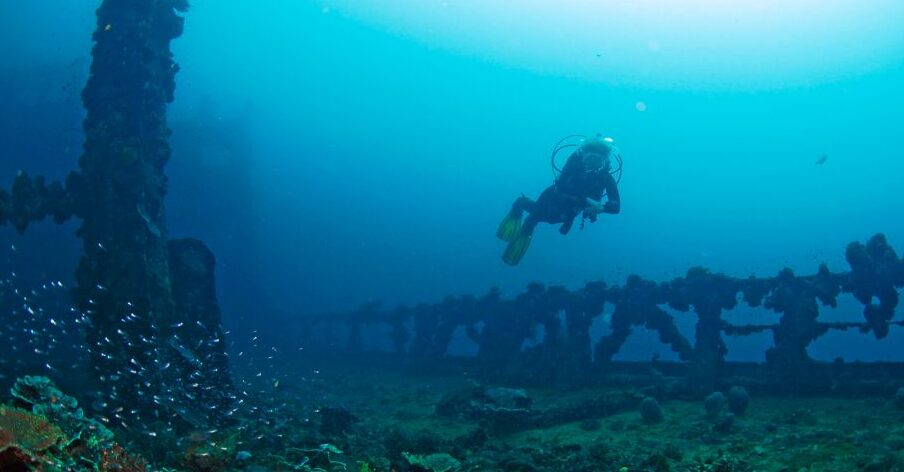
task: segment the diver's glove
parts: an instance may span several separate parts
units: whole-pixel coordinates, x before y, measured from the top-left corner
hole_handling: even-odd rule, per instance
[[[583,219],[588,220],[595,222],[598,214],[604,211],[604,205],[587,197],[586,202],[586,206],[582,214]]]

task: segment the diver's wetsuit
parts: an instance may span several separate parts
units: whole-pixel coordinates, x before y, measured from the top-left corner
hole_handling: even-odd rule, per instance
[[[616,214],[620,212],[620,198],[617,184],[613,176],[606,170],[587,172],[580,158],[569,160],[556,183],[545,189],[536,201],[521,196],[512,206],[515,211],[526,211],[530,213],[523,223],[523,230],[530,235],[538,222],[555,224],[562,223],[559,232],[566,235],[573,225],[574,219],[588,208],[587,198],[600,202],[604,194],[608,197],[603,209],[604,213]],[[591,221],[595,221],[595,215],[591,215]]]

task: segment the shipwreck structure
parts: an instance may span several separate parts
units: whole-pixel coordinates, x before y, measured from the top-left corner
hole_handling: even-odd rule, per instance
[[[396,355],[414,364],[433,365],[450,360],[448,349],[457,330],[463,330],[478,347],[476,358],[467,361],[487,377],[538,383],[588,382],[622,372],[638,372],[637,365],[613,360],[637,325],[653,331],[678,355],[680,363],[651,362],[653,369],[690,380],[687,384],[704,392],[737,376],[746,376],[751,387],[779,391],[825,391],[849,388],[890,388],[885,385],[866,382],[880,372],[885,378],[904,379],[904,364],[817,363],[806,352],[812,342],[832,329],[856,329],[882,339],[892,326],[904,324],[893,319],[904,277],[904,263],[880,234],[863,243],[851,243],[846,250],[850,271],[835,274],[822,265],[816,274],[800,276],[787,269],[770,278],[736,278],[695,267],[672,281],[656,282],[631,275],[621,287],[595,282],[576,290],[532,283],[523,294],[506,300],[497,289],[481,296],[451,296],[438,303],[387,309],[372,304],[352,312],[299,319],[307,350],[356,353],[364,351],[364,332],[375,324],[384,326]],[[0,225],[11,225],[23,233],[33,221],[50,218],[59,223],[78,217],[84,252],[76,272],[77,286],[71,291],[78,307],[90,322],[85,329],[96,376],[110,391],[111,408],[125,405],[143,415],[169,420],[177,417],[192,425],[216,422],[219,409],[208,406],[231,401],[231,387],[215,289],[213,254],[198,240],[169,240],[165,222],[166,165],[171,153],[165,106],[173,100],[177,68],[169,44],[182,33],[185,0],[104,0],[98,10],[90,77],[83,92],[85,145],[77,167],[64,182],[52,182],[20,172],[9,191],[0,191]],[[741,336],[771,332],[774,342],[763,365],[727,363],[724,336]],[[836,306],[840,294],[852,294],[863,306],[863,322],[833,323],[819,321],[820,306]],[[742,303],[779,313],[778,323],[737,325],[726,322],[723,315]],[[679,331],[674,317],[693,312],[697,316],[693,343]],[[610,332],[594,344],[590,328],[607,310],[611,311]],[[545,338],[537,346],[523,347],[541,325]]]
[[[183,13],[188,7],[186,0],[104,0],[98,9],[90,76],[81,96],[87,113],[84,121],[85,143],[78,170],[71,173],[64,182],[47,183],[42,177],[32,177],[23,172],[16,177],[10,192],[0,191],[0,224],[10,224],[23,233],[31,222],[50,217],[58,223],[77,216],[82,222],[77,234],[83,242],[84,252],[76,272],[76,287],[71,292],[80,311],[91,321],[85,331],[97,377],[111,390],[110,408],[125,405],[143,415],[161,419],[182,418],[192,423],[215,421],[208,413],[192,412],[193,398],[219,395],[218,401],[227,401],[232,388],[225,368],[225,351],[213,281],[213,254],[198,240],[168,240],[164,212],[166,181],[164,170],[171,153],[165,106],[173,100],[177,68],[169,44],[183,32]]]
[[[489,379],[544,384],[555,382],[593,382],[611,374],[639,373],[649,378],[650,368],[686,379],[690,391],[706,392],[740,376],[753,389],[801,393],[838,391],[868,388],[886,391],[897,385],[874,382],[880,378],[904,380],[904,365],[891,363],[846,363],[840,358],[834,363],[816,363],[806,350],[814,340],[833,329],[856,329],[880,339],[888,335],[890,326],[904,324],[893,320],[900,287],[904,286],[904,264],[880,233],[864,244],[851,243],[845,252],[851,271],[834,274],[823,264],[816,274],[800,276],[786,268],[772,278],[735,278],[692,267],[684,277],[657,283],[632,274],[621,287],[594,281],[577,290],[533,284],[513,299],[504,299],[496,289],[483,296],[449,296],[440,303],[384,309],[374,303],[351,312],[308,318],[304,331],[308,333],[306,349],[353,353],[362,352],[363,333],[386,332],[397,355],[414,364],[436,365],[451,359],[447,352],[454,333],[460,328],[479,347],[475,358],[466,362]],[[653,331],[676,353],[681,362],[652,361],[648,363],[617,362],[612,360],[638,325]],[[767,350],[765,363],[727,363],[724,336],[743,336],[756,333],[771,333],[775,344]],[[836,307],[839,294],[850,293],[864,306],[862,322],[820,322],[820,306]],[[777,323],[734,325],[723,319],[723,314],[741,304],[768,309],[780,315]],[[595,318],[603,316],[609,305],[611,309],[610,331],[593,345],[590,330]],[[678,330],[675,316],[697,314],[693,343]],[[537,326],[542,326],[545,334],[540,344],[525,348],[525,341],[533,338]],[[367,329],[382,324],[383,330]]]

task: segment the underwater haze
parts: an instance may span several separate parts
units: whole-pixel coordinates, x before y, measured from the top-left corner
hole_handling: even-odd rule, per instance
[[[844,244],[882,230],[893,243],[901,238],[902,137],[899,132],[904,39],[898,27],[904,8],[895,2],[717,2],[520,2],[516,7],[504,2],[258,2],[252,10],[243,2],[196,2],[184,35],[174,46],[182,67],[173,115],[190,114],[201,96],[211,96],[224,114],[240,112],[250,102],[254,140],[253,183],[262,263],[269,295],[277,305],[301,302],[303,309],[333,309],[371,299],[405,303],[437,299],[445,294],[481,292],[494,285],[512,292],[535,280],[574,286],[592,280],[622,281],[629,272],[656,279],[682,274],[692,264],[737,275],[772,275],[785,265],[802,272],[814,272],[819,260],[841,269]],[[524,262],[514,269],[499,263],[500,243],[492,237],[496,224],[520,192],[535,197],[552,181],[548,154],[563,135],[598,133],[614,138],[624,157],[623,211],[563,238],[549,227],[541,227]]]
[[[593,279],[620,284],[629,273],[665,280],[699,264],[735,276],[772,275],[787,265],[799,273],[812,273],[823,260],[836,270],[844,268],[843,249],[847,242],[881,231],[894,243],[900,241],[903,200],[899,197],[904,139],[896,130],[903,113],[898,106],[904,63],[904,36],[896,26],[904,17],[904,9],[893,1],[860,5],[850,2],[524,2],[515,7],[503,2],[277,2],[259,2],[253,10],[241,2],[197,3],[175,50],[183,65],[172,115],[191,114],[200,97],[211,96],[223,114],[251,113],[255,159],[249,170],[256,215],[257,260],[263,298],[290,312],[342,310],[373,299],[392,303],[428,302],[448,294],[481,293],[495,285],[512,294],[532,281],[578,286]],[[551,181],[550,152],[561,136],[598,132],[614,138],[624,157],[623,210],[562,239],[553,228],[541,226],[523,263],[513,269],[499,262],[502,246],[491,235],[511,201],[522,192],[535,198]],[[196,220],[188,232],[216,241],[216,224]],[[894,355],[893,341],[886,341],[883,355]]]
[[[904,277],[904,221],[904,2],[895,0],[163,0],[0,0],[0,218],[0,470],[120,470],[400,472],[515,471],[904,471],[904,318],[899,303]],[[604,187],[607,199],[587,201]]]
[[[699,265],[735,276],[770,276],[786,266],[806,275],[824,261],[834,270],[844,270],[843,247],[882,231],[893,245],[903,243],[904,134],[900,132],[904,75],[904,5],[893,1],[641,1],[489,2],[467,1],[220,1],[194,1],[173,53],[181,67],[170,115],[175,140],[169,194],[170,234],[204,238],[216,253],[226,320],[260,318],[248,312],[262,308],[285,317],[346,310],[375,299],[390,304],[435,301],[448,294],[482,293],[494,286],[514,294],[532,281],[576,287],[594,279],[621,284],[630,273],[661,281]],[[10,107],[3,145],[12,150],[1,169],[10,178],[18,168],[62,176],[78,156],[81,114],[78,93],[86,74],[95,1],[4,3],[4,43],[17,45],[3,67],[5,77],[22,82],[1,91]],[[550,151],[563,135],[596,133],[613,138],[623,155],[622,210],[563,238],[552,227],[541,225],[522,264],[509,268],[499,258],[503,246],[492,234],[514,198],[523,193],[534,198],[551,182]],[[239,166],[212,152],[200,157],[179,152],[180,124],[204,114],[217,120],[240,120],[251,158]],[[55,112],[50,126],[28,94],[60,94],[65,113]],[[67,154],[41,148],[47,139],[20,131],[28,125],[56,135]],[[196,173],[206,174],[200,190]]]

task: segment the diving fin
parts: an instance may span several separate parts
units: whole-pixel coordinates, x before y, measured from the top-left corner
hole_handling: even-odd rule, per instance
[[[532,238],[532,233],[519,230],[514,237],[510,240],[502,257],[503,261],[507,264],[513,266],[518,264],[529,248]]]
[[[497,238],[507,242],[511,241],[520,233],[522,220],[521,216],[521,212],[512,209],[501,222],[497,230]]]

